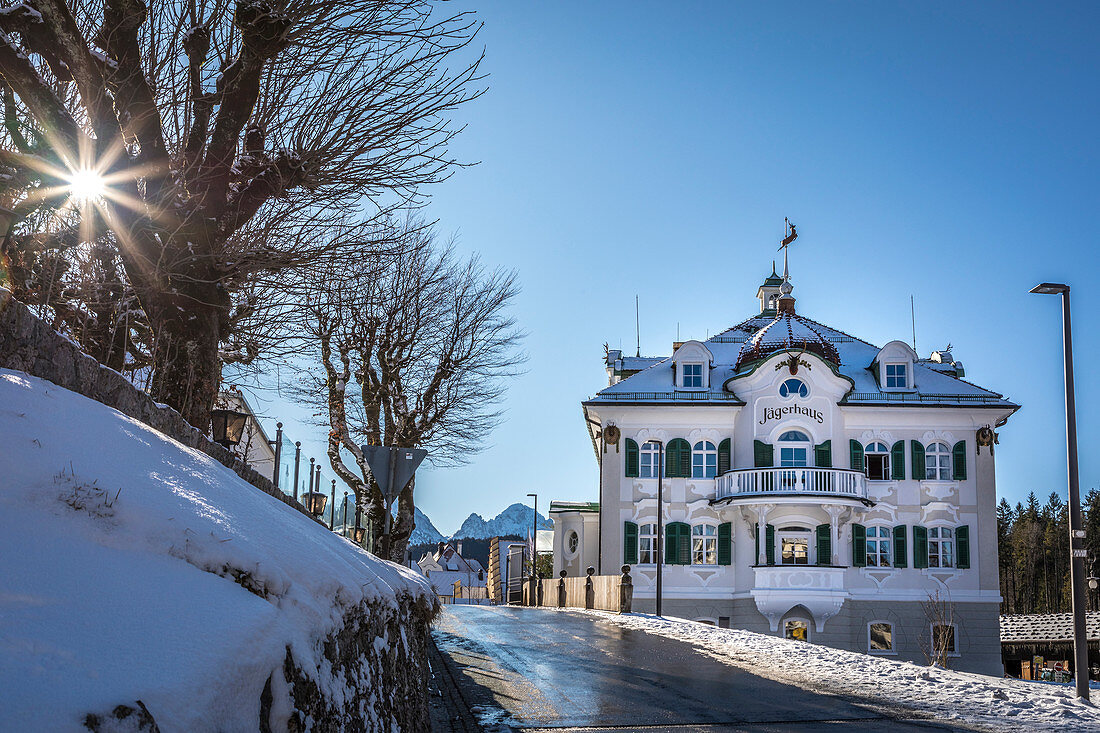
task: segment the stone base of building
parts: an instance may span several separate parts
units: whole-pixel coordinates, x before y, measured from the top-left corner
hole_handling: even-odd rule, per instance
[[[809,642],[846,650],[867,653],[869,649],[868,627],[871,622],[889,622],[892,626],[893,653],[875,653],[887,659],[927,664],[932,623],[920,601],[874,601],[846,600],[837,615],[825,621],[821,632],[817,631],[812,615],[797,605],[784,615],[776,630],[771,629],[768,619],[758,611],[752,599],[721,600],[704,598],[688,599],[664,598],[661,609],[665,616],[697,620],[773,636],[783,636],[787,619],[800,618],[809,619]],[[955,603],[952,610],[957,655],[950,658],[948,666],[952,669],[1001,677],[1004,672],[999,634],[999,603]],[[655,601],[635,594],[632,610],[641,613],[654,613]]]

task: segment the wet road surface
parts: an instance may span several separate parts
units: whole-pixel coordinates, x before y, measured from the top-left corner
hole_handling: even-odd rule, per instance
[[[906,710],[890,715],[853,699],[814,693],[753,675],[699,653],[690,644],[642,632],[626,630],[593,616],[519,607],[446,606],[432,633],[439,649],[448,659],[464,698],[486,722],[510,719],[512,729],[527,731],[613,731],[634,730],[651,732],[718,731],[949,731],[969,730],[940,722],[913,718]]]

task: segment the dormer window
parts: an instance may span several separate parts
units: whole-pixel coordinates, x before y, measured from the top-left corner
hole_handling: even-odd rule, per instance
[[[908,365],[904,363],[889,363],[885,365],[885,387],[888,389],[908,389],[907,367]]]
[[[683,387],[688,388],[701,388],[703,385],[703,378],[702,373],[703,365],[698,363],[687,363],[683,365]]]

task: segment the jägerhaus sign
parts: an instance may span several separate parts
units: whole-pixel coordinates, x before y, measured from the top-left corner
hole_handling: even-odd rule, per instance
[[[819,424],[823,424],[824,420],[824,416],[822,412],[816,409],[797,405],[792,405],[777,407],[762,407],[762,417],[757,424],[764,425],[771,421],[781,420],[786,417],[792,415],[800,415],[808,417],[814,420]]]

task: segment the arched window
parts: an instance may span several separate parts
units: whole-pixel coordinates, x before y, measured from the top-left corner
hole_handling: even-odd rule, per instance
[[[650,441],[642,444],[640,451],[640,471],[639,476],[642,478],[658,478],[660,469],[660,455],[661,449],[660,444]]]
[[[656,550],[657,546],[656,537],[656,524],[644,524],[639,527],[638,544],[638,560],[639,564],[656,564]]]
[[[715,445],[708,441],[699,441],[694,445],[692,455],[692,478],[714,478],[717,474],[717,449]]]
[[[570,531],[567,537],[567,542],[568,552],[571,554],[576,553],[579,543],[579,537],[576,531]]]
[[[780,450],[780,467],[804,467],[809,465],[809,454],[812,447],[809,437],[796,429],[782,433],[778,439]]]
[[[866,531],[866,567],[892,567],[891,540],[892,533],[891,529],[885,526],[867,526]]]
[[[944,481],[951,480],[951,450],[945,443],[935,442],[927,446],[925,454],[926,479]]]
[[[868,479],[873,480],[890,480],[891,476],[890,463],[890,451],[886,444],[879,442],[872,442],[866,446],[864,453],[865,466]]]
[[[693,525],[691,530],[692,540],[692,564],[701,565],[716,565],[718,561],[717,554],[717,526],[706,524]]]
[[[802,380],[795,378],[790,378],[781,383],[779,390],[780,397],[787,398],[797,397],[804,398],[808,397],[809,391],[807,386]]]

